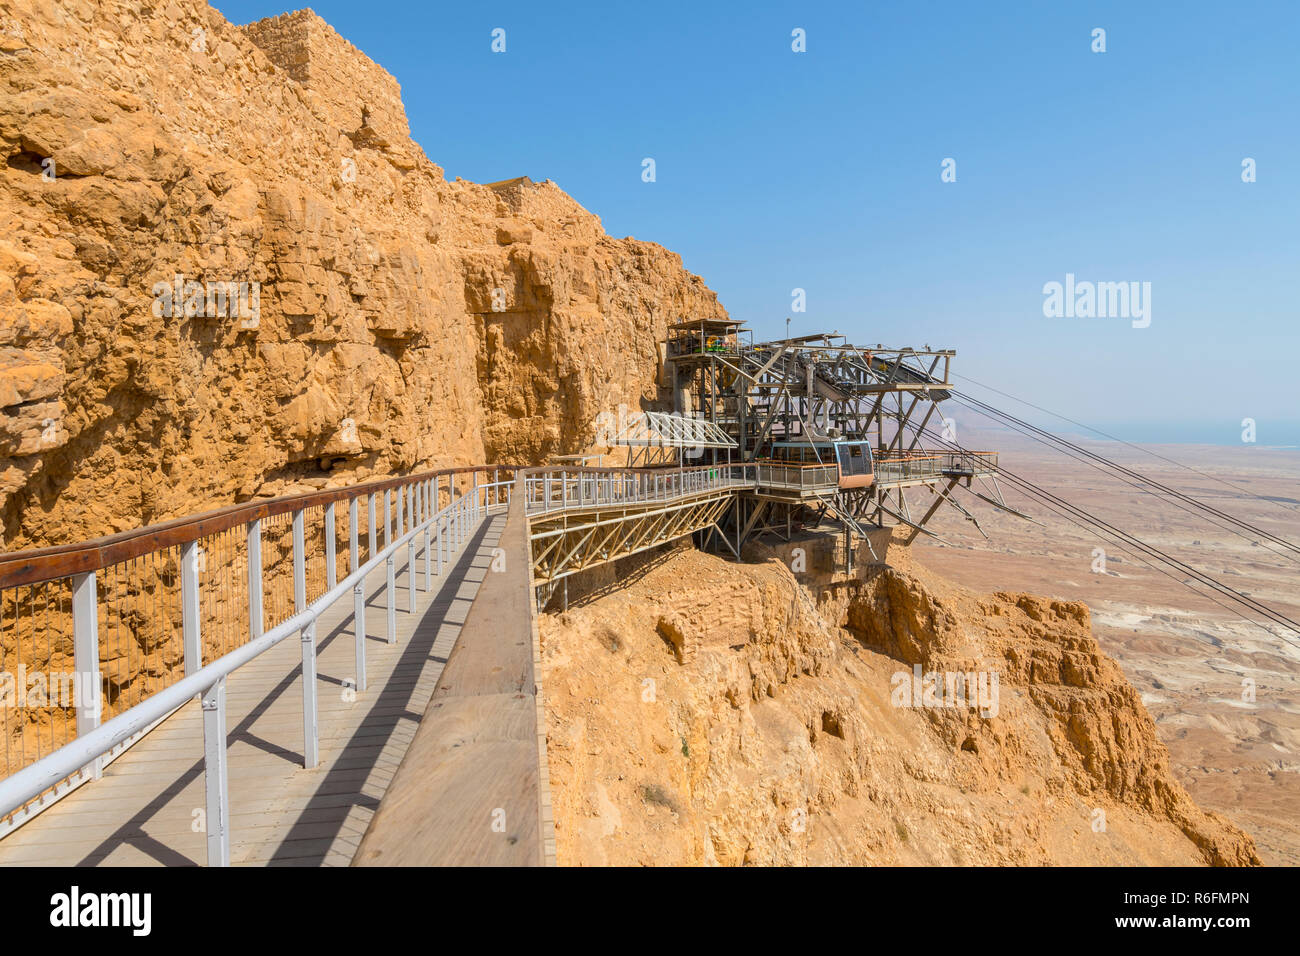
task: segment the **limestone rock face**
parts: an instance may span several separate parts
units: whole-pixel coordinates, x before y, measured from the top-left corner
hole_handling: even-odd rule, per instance
[[[685,316],[725,315],[714,294],[669,251],[650,243],[607,237],[599,221],[551,182],[514,181],[493,187],[446,179],[410,137],[397,82],[307,10],[238,28],[197,0],[166,3],[0,0],[0,398],[0,504],[5,548],[67,542],[258,496],[421,468],[488,461],[527,463],[587,447],[600,412],[655,401],[656,345],[667,323]]]
[[[1169,757],[1138,695],[1093,638],[1085,605],[1020,594],[973,595],[913,564],[905,548],[894,547],[887,566],[862,567],[856,575],[793,575],[779,559],[739,565],[685,548],[672,553],[626,587],[541,619],[550,769],[560,864],[1250,865],[1260,863],[1252,840],[1224,818],[1198,808],[1170,770]]]

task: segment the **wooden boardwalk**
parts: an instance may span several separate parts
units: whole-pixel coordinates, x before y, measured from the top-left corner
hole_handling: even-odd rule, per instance
[[[510,504],[509,519],[499,538],[501,560],[483,581],[479,601],[473,606],[406,754],[356,854],[354,865],[393,866],[417,865],[540,866],[553,859],[548,793],[542,787],[545,724],[539,717],[539,688],[535,672],[535,637],[528,530],[520,494]]]
[[[422,591],[424,560],[417,555],[417,611],[409,615],[405,548],[398,549],[397,643],[385,641],[385,569],[381,566],[367,578],[367,692],[349,691],[355,672],[352,600],[345,596],[318,623],[318,706],[320,764],[310,771],[302,767],[303,734],[300,641],[290,637],[232,674],[227,681],[229,791],[232,865],[349,865],[412,739],[488,568],[507,519],[499,509],[481,523],[429,593]],[[88,783],[0,842],[0,865],[203,865],[206,861],[202,717],[198,702],[192,700],[105,769],[103,779]]]

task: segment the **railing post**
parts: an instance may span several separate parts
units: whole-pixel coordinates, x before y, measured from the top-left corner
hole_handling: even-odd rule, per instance
[[[413,533],[408,542],[408,613],[414,614],[416,610],[416,588],[417,584],[416,577],[417,573],[416,566],[416,537]]]
[[[407,485],[398,488],[399,536],[409,532],[414,528],[415,513],[412,505],[411,486]],[[414,561],[415,547],[414,538],[410,538],[407,544],[407,562],[409,603],[409,611],[414,612]],[[402,519],[403,509],[405,517]]]
[[[302,663],[303,724],[304,728],[304,767],[310,770],[318,764],[315,626],[314,620],[300,631]],[[303,509],[298,509],[293,512],[292,524],[295,613],[300,613],[306,609],[307,602],[305,572],[305,517]]]
[[[304,764],[305,769],[314,769],[319,761],[317,706],[317,666],[315,641],[316,623],[313,619],[300,633],[302,658],[303,694]]]
[[[386,575],[386,620],[387,630],[386,637],[387,643],[392,644],[396,643],[395,626],[395,571],[393,555],[389,553],[385,559]],[[384,492],[384,548],[387,549],[391,544],[391,532],[390,528],[392,508],[391,497],[391,491],[387,489]]]
[[[395,587],[395,563],[393,554],[389,553],[385,559],[386,575],[386,620],[387,630],[386,637],[387,643],[391,645],[396,643]]]
[[[202,666],[202,656],[200,630],[200,614],[198,568],[199,545],[197,541],[191,541],[182,546],[181,570],[182,614],[184,658],[184,671],[187,676],[200,670]]]
[[[204,737],[205,807],[205,827],[207,835],[207,865],[212,866],[230,866],[230,814],[228,796],[226,705],[226,679],[222,676],[204,692],[201,699]]]
[[[325,506],[324,517],[324,530],[326,557],[327,590],[334,588],[337,583],[336,554],[336,529],[335,502],[330,502]]]
[[[406,494],[404,486],[398,486],[394,494],[395,502],[395,528],[394,537],[400,537],[404,532],[404,506]]]
[[[306,609],[305,552],[304,512],[301,508],[292,513],[293,566],[295,613],[299,613]]]
[[[368,521],[368,560],[373,560],[377,553],[376,506],[376,500],[375,495],[372,491],[367,497]]]
[[[433,512],[430,506],[430,498],[429,481],[427,480],[422,484],[423,506],[422,520],[425,524],[423,535],[425,573],[424,574],[424,590],[429,593],[432,588],[432,565],[433,557],[431,551],[431,532],[429,522]]]
[[[365,649],[366,636],[365,627],[365,585],[364,578],[356,583],[353,588],[354,600],[354,634],[356,679],[356,688],[359,693],[365,691],[367,687]],[[354,497],[349,501],[349,541],[350,573],[354,572],[360,567],[359,558],[359,508],[358,499]]]
[[[97,590],[97,572],[91,571],[75,575],[73,581],[73,605],[74,691],[76,710],[76,735],[83,736],[99,725],[102,707],[103,690],[99,664]],[[102,757],[98,756],[91,762],[89,769],[93,778],[98,780],[102,775]]]
[[[359,567],[359,510],[358,501],[355,497],[349,500],[349,573],[355,572]]]
[[[443,573],[445,542],[446,536],[445,530],[446,524],[446,516],[442,515],[435,521],[435,545],[437,552],[437,573],[441,577]],[[440,494],[441,478],[435,478],[434,485],[434,506],[435,514],[439,513],[441,508],[441,498]]]
[[[247,523],[246,530],[247,576],[248,582],[249,632],[250,640],[254,640],[262,635],[264,627],[263,592],[263,571],[261,541],[261,522],[259,518]]]
[[[384,519],[384,538],[383,542],[385,549],[391,544],[392,538],[392,496],[391,489],[385,489],[383,501]]]

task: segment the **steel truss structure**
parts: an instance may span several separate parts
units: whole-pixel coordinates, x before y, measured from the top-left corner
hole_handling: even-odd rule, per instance
[[[597,506],[587,509],[572,505],[561,510],[530,517],[533,586],[540,589],[543,605],[557,583],[575,573],[650,549],[685,536],[706,530],[721,533],[719,521],[734,504],[734,491],[723,486],[670,500],[649,500],[637,503]]]
[[[751,534],[776,532],[829,517],[855,536],[892,522],[910,527],[908,542],[920,534],[938,537],[924,527],[942,504],[948,504],[978,526],[975,517],[955,499],[954,489],[964,489],[998,507],[1006,508],[996,482],[997,458],[992,452],[954,452],[926,449],[924,435],[948,424],[940,406],[951,394],[950,369],[955,350],[855,346],[837,332],[756,343],[744,323],[722,319],[692,319],[671,326],[662,350],[661,397],[677,415],[711,422],[734,442],[738,461],[760,463],[754,498],[765,506],[737,509],[728,533],[742,542]],[[867,489],[840,489],[830,479],[835,462],[822,462],[794,477],[792,468],[764,465],[773,442],[825,442],[837,440],[871,442],[875,460],[875,483]],[[697,461],[719,461],[708,450],[697,453]],[[986,493],[976,492],[971,483],[978,482]],[[925,501],[908,500],[920,491]]]

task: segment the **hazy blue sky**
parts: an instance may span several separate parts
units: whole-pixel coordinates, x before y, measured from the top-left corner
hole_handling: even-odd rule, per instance
[[[773,3],[483,4],[316,0],[313,9],[400,80],[414,137],[450,177],[489,181],[521,175],[553,180],[601,218],[609,233],[659,242],[672,249],[762,336],[782,335],[787,314],[798,333],[838,329],[860,342],[956,347],[956,370],[1090,423],[1180,423],[1238,431],[1242,417],[1256,418],[1263,443],[1272,424],[1300,420],[1300,372],[1300,3]],[[1151,282],[1151,326],[1135,330],[1125,318],[1045,318],[1043,286],[1068,274],[1082,280]],[[215,5],[237,24],[286,10],[284,1],[230,0]],[[807,312],[791,315],[791,290],[806,289]],[[491,52],[491,30],[506,30],[506,53]],[[806,30],[807,53],[791,51],[794,28]],[[657,182],[641,181],[644,157],[656,160]],[[1257,182],[1241,181],[1245,157],[1257,161]],[[956,183],[941,182],[943,159],[956,161]],[[1106,30],[1106,53],[1091,51],[1097,27]]]

